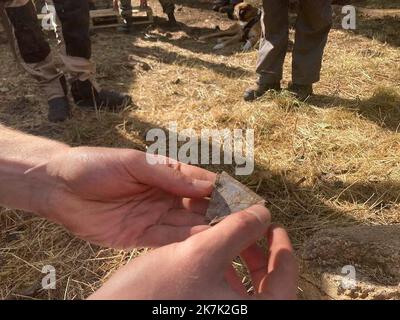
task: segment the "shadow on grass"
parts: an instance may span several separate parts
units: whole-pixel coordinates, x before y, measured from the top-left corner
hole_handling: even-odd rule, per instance
[[[305,240],[319,230],[331,227],[342,227],[364,223],[364,219],[360,221],[356,219],[353,210],[357,210],[361,206],[370,212],[379,215],[384,215],[400,203],[400,184],[389,180],[373,181],[362,181],[351,184],[341,181],[340,174],[333,173],[328,180],[323,172],[311,177],[294,178],[292,173],[288,171],[272,171],[265,165],[255,163],[255,172],[248,176],[236,176],[240,181],[247,185],[267,200],[267,204],[271,211],[275,222],[284,224],[289,230],[296,248],[300,247]],[[66,141],[75,146],[84,145],[125,148],[131,148],[143,151],[153,142],[146,141],[146,134],[150,129],[158,128],[169,134],[168,130],[153,123],[141,120],[133,115],[113,114],[105,114],[101,119],[76,119],[66,124],[65,132],[69,133],[60,140]],[[226,171],[234,176],[235,171],[235,165],[207,165],[201,166],[215,172]],[[199,145],[201,142],[200,134],[198,137]],[[313,183],[304,183],[311,180]],[[334,202],[340,204],[333,206]]]
[[[174,3],[182,6],[192,8],[206,10],[212,10],[212,5],[213,1],[211,0],[201,0],[197,1],[187,0],[174,0]]]
[[[348,99],[335,96],[318,95],[311,97],[307,102],[320,108],[344,107],[350,110],[354,110],[367,119],[376,123],[380,126],[395,132],[400,132],[400,95],[394,90],[382,89],[375,92],[373,96],[365,100],[355,99]]]
[[[356,29],[345,31],[355,35],[359,35],[367,38],[376,40],[383,43],[386,43],[394,47],[400,47],[400,38],[398,35],[398,30],[400,30],[400,2],[388,1],[353,1],[356,8],[357,15],[356,22]],[[342,21],[345,16],[341,11],[342,6],[334,6],[334,10],[335,14],[333,24],[333,29],[343,30]]]
[[[400,25],[400,11],[397,16],[390,16],[372,17],[362,14],[358,16],[358,24],[356,29],[350,32],[359,35],[385,43],[395,47],[400,47],[400,39],[399,35]]]
[[[211,12],[213,23],[211,22],[206,25],[198,26],[191,25],[187,23],[179,22],[179,27],[171,27],[165,18],[157,17],[152,28],[165,34],[170,34],[171,32],[178,31],[184,34],[180,38],[176,38],[165,36],[158,34],[156,36],[158,41],[168,43],[183,49],[188,50],[194,53],[201,53],[225,56],[230,56],[240,51],[241,42],[234,44],[222,49],[214,50],[213,48],[217,43],[216,39],[210,39],[206,41],[199,41],[200,37],[220,30],[224,30],[234,23],[234,22],[222,15],[215,12]],[[198,19],[206,19],[206,18],[202,16]],[[220,27],[221,24],[225,25]],[[208,15],[207,20],[209,20]]]

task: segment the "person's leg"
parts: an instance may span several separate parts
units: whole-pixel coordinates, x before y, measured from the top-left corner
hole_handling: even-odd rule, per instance
[[[263,14],[261,19],[262,29],[262,33],[256,71],[259,77],[256,86],[250,88],[246,90],[244,97],[245,101],[251,101],[262,95],[267,91],[272,89],[279,90],[283,72],[283,66],[288,44],[288,4],[289,0],[263,0]]]
[[[22,67],[39,82],[41,88],[48,99],[49,107],[49,121],[64,121],[69,115],[69,105],[66,97],[67,93],[66,81],[64,75],[56,68],[52,58],[50,47],[44,36],[43,32],[37,18],[36,10],[31,0],[14,0],[6,3],[6,14],[10,22],[13,29],[14,39],[20,58]]]
[[[120,15],[123,19],[124,23],[123,27],[120,29],[123,31],[129,32],[132,24],[132,5],[131,0],[119,0],[118,6]]]
[[[62,36],[61,57],[71,77],[70,81],[71,85],[71,92],[75,102],[78,106],[85,107],[94,107],[98,108],[103,107],[115,109],[121,109],[132,102],[129,96],[120,94],[116,92],[102,89],[97,85],[94,79],[95,72],[95,68],[94,64],[91,60],[91,42],[89,33],[90,21],[88,1],[76,0],[53,0],[62,32]]]
[[[166,15],[167,14],[169,22],[173,24],[177,24],[175,23],[177,22],[174,14],[175,9],[175,5],[173,1],[171,0],[159,0],[160,3],[163,9],[163,11]]]
[[[292,81],[291,90],[298,94],[299,98],[304,99],[312,93],[312,84],[320,81],[320,73],[324,49],[327,42],[328,35],[332,25],[332,15],[331,0],[300,0],[298,17],[296,24],[296,32],[294,50],[293,49]]]

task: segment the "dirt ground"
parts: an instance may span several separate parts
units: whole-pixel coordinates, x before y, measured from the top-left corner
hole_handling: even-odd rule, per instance
[[[93,58],[97,64],[99,83],[105,87],[128,92],[133,95],[136,106],[117,114],[102,111],[90,112],[74,108],[72,119],[60,125],[47,122],[47,105],[35,82],[17,67],[7,44],[0,44],[0,122],[25,132],[64,141],[74,146],[85,145],[146,149],[145,134],[151,128],[168,126],[169,121],[177,121],[178,129],[193,128],[198,131],[204,128],[251,128],[255,130],[255,173],[239,179],[266,199],[275,221],[287,227],[296,249],[301,248],[305,240],[321,229],[354,225],[383,225],[400,223],[400,36],[400,6],[397,1],[386,1],[383,8],[380,1],[362,1],[363,12],[359,14],[355,31],[341,30],[339,10],[327,45],[322,72],[322,81],[315,86],[316,96],[302,104],[286,93],[268,95],[251,104],[242,101],[242,93],[255,79],[256,50],[241,52],[239,46],[213,52],[214,41],[204,43],[197,40],[199,36],[212,31],[218,25],[222,30],[232,23],[222,15],[210,10],[210,1],[177,0],[177,18],[182,24],[179,30],[168,28],[159,3],[151,0],[157,19],[153,26],[140,28],[130,35],[104,29],[93,34]],[[126,252],[100,248],[77,239],[60,227],[28,213],[0,208],[0,298],[51,299],[80,299],[88,296],[117,268],[147,250]],[[57,290],[40,290],[43,265],[53,265],[57,272]],[[288,53],[285,69],[284,87],[290,80],[291,53]],[[209,170],[220,171],[221,166],[208,166]],[[223,167],[232,173],[234,167]]]

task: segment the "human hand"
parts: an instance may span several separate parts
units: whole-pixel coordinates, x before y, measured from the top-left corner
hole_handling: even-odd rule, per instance
[[[297,290],[297,266],[290,241],[287,234],[283,228],[275,226],[270,227],[270,214],[263,206],[254,206],[244,211],[231,215],[215,226],[197,234],[182,242],[168,245],[136,258],[118,271],[96,292],[89,299],[230,299],[295,299]],[[254,294],[249,296],[232,266],[232,260],[239,254],[250,272],[254,289]],[[268,232],[269,247],[267,255],[255,242]]]
[[[64,226],[75,235],[92,243],[114,248],[155,247],[183,240],[195,233],[206,228],[204,215],[209,203],[205,198],[211,194],[216,174],[200,168],[180,163],[164,157],[165,164],[150,165],[147,161],[145,153],[136,150],[81,147],[63,149],[44,164],[35,167],[26,174],[33,179],[44,181],[34,194],[33,199],[42,199],[35,211],[43,216]]]

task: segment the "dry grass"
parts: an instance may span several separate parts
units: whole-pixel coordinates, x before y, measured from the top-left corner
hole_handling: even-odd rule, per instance
[[[300,103],[286,94],[269,95],[252,104],[244,103],[241,98],[243,90],[254,81],[254,66],[257,52],[236,53],[230,49],[218,54],[211,51],[212,44],[199,43],[193,38],[215,25],[227,26],[230,22],[208,10],[203,1],[193,7],[183,6],[177,17],[187,25],[183,31],[168,31],[158,27],[132,35],[121,35],[108,31],[100,32],[93,38],[94,58],[98,64],[99,82],[115,89],[130,91],[139,108],[115,115],[103,112],[91,113],[74,110],[74,118],[64,124],[51,124],[45,120],[46,103],[31,80],[15,66],[5,45],[0,46],[1,75],[0,80],[0,120],[7,125],[24,131],[65,141],[73,145],[97,145],[145,149],[144,132],[153,127],[166,127],[169,121],[177,121],[179,128],[255,128],[256,170],[253,175],[241,180],[267,199],[274,220],[287,226],[296,249],[314,232],[324,228],[360,224],[376,225],[400,223],[400,51],[398,39],[399,19],[384,20],[385,28],[376,28],[376,18],[360,17],[357,32],[346,32],[337,28],[332,31],[325,55],[321,81],[315,88],[317,96],[305,103]],[[89,296],[116,268],[141,252],[123,252],[95,247],[76,239],[61,228],[27,213],[3,209],[0,215],[0,298],[80,299]],[[35,290],[43,275],[39,272],[45,264],[56,266],[58,279],[57,290],[44,292]],[[290,53],[285,66],[285,85],[290,79]],[[160,16],[159,2],[151,1]],[[221,168],[214,166],[208,168],[215,171]]]

